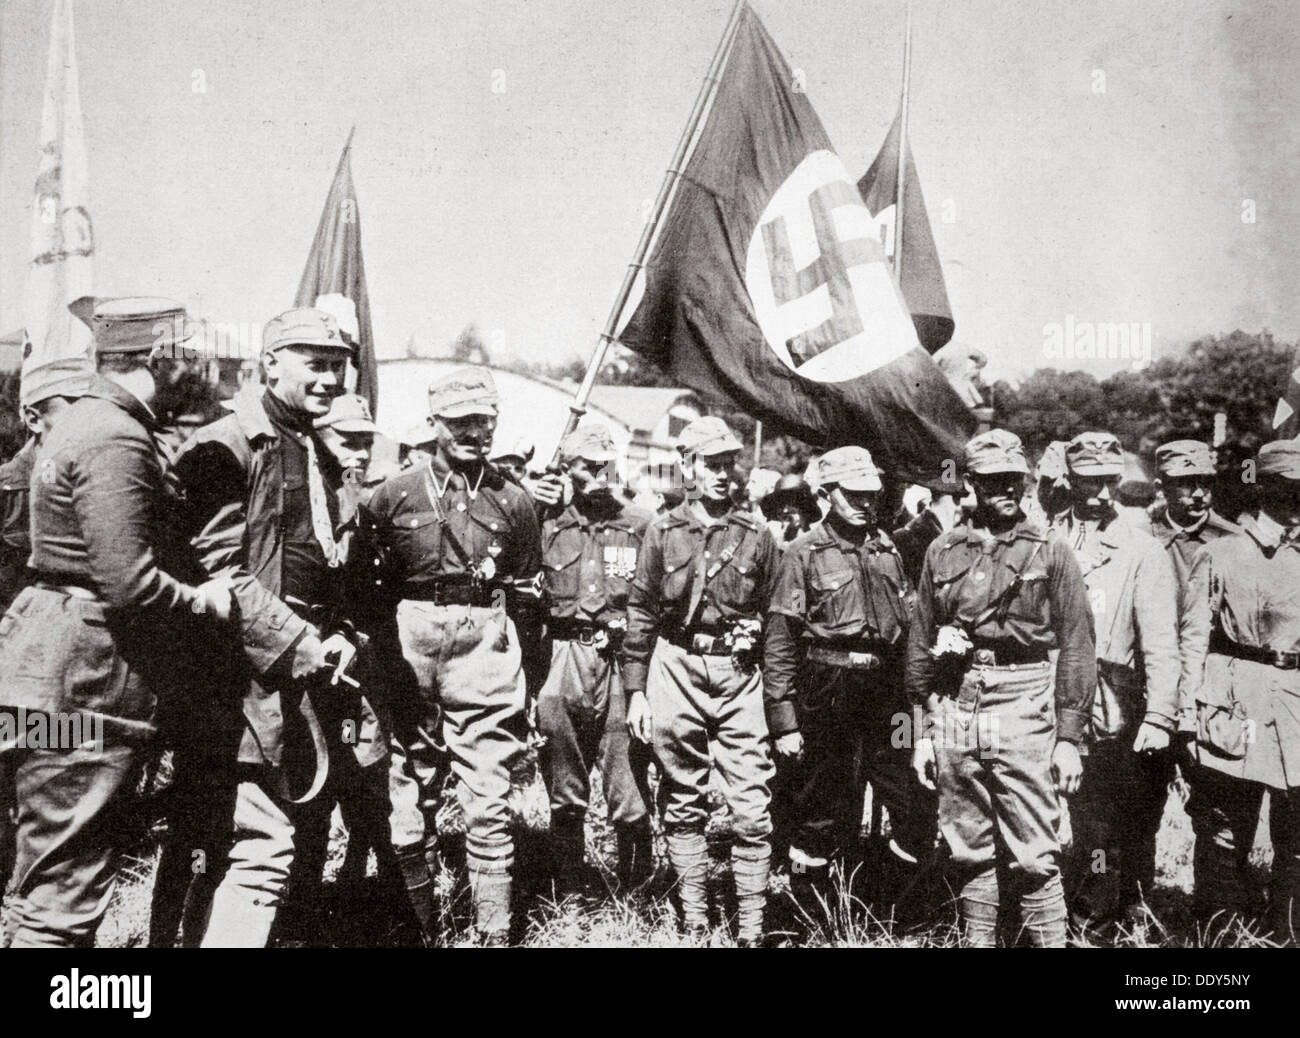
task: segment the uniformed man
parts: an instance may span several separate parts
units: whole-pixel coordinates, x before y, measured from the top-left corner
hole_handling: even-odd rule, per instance
[[[910,766],[911,746],[893,739],[900,717],[908,717],[901,672],[914,593],[901,558],[876,515],[882,484],[868,450],[850,445],[830,451],[821,458],[819,492],[830,503],[827,517],[791,544],[783,556],[769,607],[764,673],[768,725],[778,756],[789,759],[795,829],[790,848],[792,892],[810,915],[817,910],[817,897],[827,898],[826,873],[831,861],[840,861],[849,877],[860,860],[860,834],[866,786],[870,781],[874,799],[887,806],[892,834],[882,866],[892,882],[878,884],[882,901],[892,903],[903,888],[901,881],[929,858],[934,845],[934,797],[916,783]]]
[[[29,513],[30,485],[36,452],[58,414],[88,389],[94,370],[89,358],[78,357],[53,361],[23,371],[20,386],[20,411],[30,436],[20,451],[0,468],[0,610],[7,609],[22,588],[29,582],[27,564],[31,546]]]
[[[1193,772],[1190,811],[1196,836],[1193,860],[1197,921],[1218,926],[1253,915],[1249,861],[1264,791],[1269,791],[1269,822],[1273,848],[1269,919],[1274,941],[1294,942],[1300,926],[1300,703],[1300,475],[1300,443],[1279,440],[1261,447],[1255,466],[1259,499],[1259,516],[1245,520],[1241,531],[1220,536],[1198,550],[1192,565],[1185,641],[1196,721],[1194,750],[1199,767]]]
[[[1077,927],[1095,927],[1114,921],[1141,923],[1154,882],[1156,838],[1176,763],[1170,740],[1177,727],[1180,664],[1178,640],[1178,596],[1172,564],[1158,542],[1116,507],[1116,494],[1123,475],[1123,452],[1118,438],[1107,432],[1084,432],[1072,438],[1065,449],[1071,505],[1052,527],[1071,546],[1083,574],[1093,612],[1099,686],[1094,704],[1089,750],[1079,794],[1070,802],[1074,842],[1070,858],[1070,911]]]
[[[903,561],[905,573],[914,586],[918,580],[929,545],[941,534],[953,528],[963,518],[963,501],[966,495],[965,487],[956,471],[946,472],[942,468],[917,484],[930,492],[929,501],[915,516],[902,522],[901,526],[892,532],[891,537]]]
[[[528,495],[486,461],[496,426],[499,398],[489,370],[465,367],[434,381],[429,394],[437,444],[430,461],[388,480],[373,496],[367,509],[386,568],[400,646],[394,677],[395,736],[391,775],[393,807],[392,834],[412,905],[432,938],[436,929],[428,858],[434,844],[445,746],[466,824],[466,856],[477,934],[487,944],[505,944],[509,935],[514,846],[510,805],[511,770],[525,751],[527,689],[543,679],[547,661],[540,656],[542,584],[540,530]]]
[[[492,464],[519,485],[523,486],[527,475],[528,467],[535,453],[535,445],[525,438],[518,438],[513,443],[493,453],[490,460]]]
[[[178,471],[187,491],[197,546],[206,571],[230,578],[241,618],[241,641],[222,676],[225,694],[207,702],[191,702],[177,742],[175,792],[178,809],[156,882],[155,916],[171,918],[176,869],[193,868],[195,850],[203,860],[184,920],[185,943],[213,947],[266,947],[298,852],[312,841],[303,838],[327,823],[332,803],[329,782],[351,756],[341,739],[360,713],[352,685],[342,680],[356,652],[345,575],[346,553],[336,538],[342,472],[313,426],[341,392],[350,350],[332,314],[303,307],[276,316],[263,328],[264,391],[251,386],[234,399],[232,413],[197,431],[178,456]],[[168,925],[152,940],[169,943]]]
[[[708,933],[706,822],[710,759],[721,775],[734,826],[732,868],[738,903],[738,940],[747,946],[761,942],[771,853],[770,782],[773,772],[763,707],[761,675],[762,628],[780,553],[768,529],[747,507],[734,501],[741,444],[719,418],[702,416],[683,428],[679,441],[687,499],[649,525],[628,603],[628,630],[624,643],[624,683],[629,696],[628,723],[633,736],[652,745],[660,768],[667,850],[677,879],[683,926],[697,937]]]
[[[1019,438],[996,428],[969,441],[964,464],[976,506],[969,520],[935,540],[925,558],[907,650],[906,689],[913,703],[924,706],[924,727],[912,759],[920,782],[939,793],[939,823],[958,873],[959,911],[967,945],[995,946],[999,905],[1019,904],[1023,932],[1035,946],[1064,946],[1066,911],[1060,879],[1057,794],[1077,791],[1082,769],[1078,748],[1086,736],[1096,682],[1090,611],[1082,578],[1069,547],[1026,518],[1019,506],[1028,469]],[[1053,684],[1047,655],[1053,646],[1059,650]]]
[[[762,515],[769,521],[769,527],[778,543],[783,549],[811,528],[821,517],[815,497],[808,485],[799,474],[790,473],[779,476],[770,492],[760,500]]]
[[[1035,470],[1035,483],[1034,494],[1025,504],[1026,513],[1042,527],[1050,524],[1070,509],[1070,495],[1065,455],[1066,441],[1051,441],[1041,455]]]
[[[626,699],[617,660],[626,626],[627,595],[636,571],[640,545],[652,516],[622,503],[611,482],[617,453],[608,428],[598,423],[579,426],[561,445],[562,464],[574,490],[572,502],[542,525],[542,553],[551,610],[547,629],[552,642],[550,671],[538,699],[538,724],[546,739],[541,758],[551,806],[551,835],[560,894],[581,893],[590,771],[599,765],[609,821],[616,835],[619,887],[629,891],[645,881],[653,871],[653,845],[649,816],[648,747],[630,739],[626,723]]]
[[[220,624],[231,616],[231,595],[224,581],[205,581],[178,522],[182,503],[169,459],[160,444],[158,425],[151,408],[166,349],[194,334],[180,306],[164,299],[79,300],[75,312],[93,328],[98,372],[45,437],[37,457],[31,507],[33,584],[22,591],[0,623],[0,665],[7,702],[49,719],[76,718],[65,734],[76,745],[9,746],[18,806],[17,860],[10,930],[12,947],[90,946],[110,900],[119,852],[129,833],[126,808],[137,766],[164,710],[160,702],[186,675],[177,648],[221,637]]]

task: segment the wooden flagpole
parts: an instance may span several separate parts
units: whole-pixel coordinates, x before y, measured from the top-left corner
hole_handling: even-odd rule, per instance
[[[727,23],[662,183],[606,322],[594,349],[584,377],[569,408],[570,412],[561,441],[573,431],[586,411],[588,400],[609,345],[615,341],[618,324],[678,179],[695,135],[706,111],[729,53],[746,0],[737,0]],[[558,444],[550,466],[551,470],[558,470],[561,454]]]
[[[908,134],[912,40],[911,21],[911,4],[908,0],[906,7],[903,75],[900,109],[898,152],[896,172],[896,195],[894,241],[892,269],[896,279],[901,281],[903,256],[906,161]]]

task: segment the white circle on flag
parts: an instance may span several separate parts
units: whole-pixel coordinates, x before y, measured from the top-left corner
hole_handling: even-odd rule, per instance
[[[771,197],[755,227],[748,247],[745,281],[757,320],[767,344],[790,370],[813,381],[829,383],[848,381],[880,368],[918,346],[914,326],[886,262],[877,221],[871,216],[839,157],[827,149],[809,153]]]

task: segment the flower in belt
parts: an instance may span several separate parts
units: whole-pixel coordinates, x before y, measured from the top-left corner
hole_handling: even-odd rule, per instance
[[[593,646],[599,651],[604,651],[610,646],[612,638],[623,634],[627,626],[626,617],[618,617],[611,620],[603,627],[597,628],[593,636]]]
[[[753,658],[762,628],[761,621],[754,619],[739,619],[734,622],[731,628],[724,636],[724,641],[730,648],[733,664],[742,670],[753,665]]]
[[[934,658],[942,660],[946,659],[963,658],[969,654],[973,648],[973,643],[967,633],[963,628],[953,625],[942,625],[936,632],[935,643],[929,651]]]

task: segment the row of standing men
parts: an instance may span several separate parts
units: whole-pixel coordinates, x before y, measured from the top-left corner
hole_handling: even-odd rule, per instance
[[[680,436],[686,499],[655,519],[611,493],[612,439],[600,426],[581,426],[562,446],[571,499],[549,478],[523,488],[487,462],[499,401],[487,371],[463,369],[430,387],[430,453],[374,489],[346,477],[373,427],[358,397],[339,397],[350,347],[330,315],[306,308],[281,314],[265,328],[265,392],[239,396],[230,415],[199,431],[172,462],[149,406],[162,373],[157,328],[190,334],[179,306],[121,299],[94,308],[98,373],[52,368],[23,387],[32,427],[29,582],[0,623],[3,707],[94,716],[104,733],[96,745],[2,752],[18,829],[7,937],[14,946],[91,942],[108,903],[135,772],[159,742],[176,751],[171,820],[156,883],[151,943],[263,947],[286,897],[313,899],[336,801],[358,847],[369,845],[427,941],[438,939],[433,877],[438,813],[452,787],[464,816],[466,863],[478,936],[502,944],[510,931],[515,846],[511,780],[534,723],[540,728],[556,875],[563,893],[581,888],[590,770],[600,767],[625,889],[644,885],[654,867],[648,765],[657,762],[665,841],[683,927],[708,932],[706,823],[710,769],[718,774],[732,818],[738,942],[762,942],[775,809],[800,905],[814,909],[832,863],[857,856],[866,785],[888,813],[887,843],[871,864],[878,903],[903,904],[944,847],[967,942],[994,943],[1001,909],[1020,908],[1021,932],[1035,944],[1064,944],[1068,906],[1083,928],[1148,911],[1159,821],[1175,767],[1192,785],[1197,909],[1203,923],[1256,912],[1247,861],[1264,791],[1272,790],[1272,933],[1287,938],[1297,877],[1296,819],[1286,766],[1300,750],[1295,694],[1294,530],[1300,519],[1300,450],[1270,443],[1257,460],[1261,511],[1240,530],[1209,512],[1210,449],[1191,440],[1165,445],[1158,454],[1166,511],[1139,525],[1112,507],[1123,454],[1110,434],[1082,434],[1063,448],[1070,505],[1031,519],[1021,507],[1028,468],[1018,439],[998,429],[976,438],[932,492],[946,501],[890,535],[877,514],[882,481],[865,449],[837,448],[818,462],[825,519],[782,550],[761,520],[733,500],[740,444],[719,419],[697,419]],[[1062,796],[1071,797],[1074,836],[1062,885]]]

